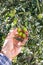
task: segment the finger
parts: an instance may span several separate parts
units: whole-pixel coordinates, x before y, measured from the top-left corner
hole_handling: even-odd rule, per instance
[[[17,32],[17,28],[14,29],[14,28],[9,31],[12,33],[13,33]]]
[[[17,29],[18,28],[14,29],[11,29],[8,34],[7,37],[7,38],[11,38],[15,36],[17,33],[18,35]]]
[[[21,43],[23,44],[20,45],[24,45],[28,40],[28,37],[26,37],[26,39],[25,37]]]
[[[21,52],[21,47],[16,47],[15,45],[14,50],[13,48],[11,52],[14,58],[16,56]]]
[[[28,37],[26,37],[23,41],[22,43],[26,43],[28,41]]]
[[[28,36],[28,31],[25,32],[26,36]]]
[[[21,46],[26,45],[24,44],[28,41],[28,37],[26,38],[21,42],[19,41],[17,45],[17,46]]]
[[[19,42],[18,45],[21,46],[25,44],[27,42],[28,38],[28,32],[29,31],[25,32],[26,36],[22,41],[17,41]]]
[[[28,39],[28,34],[29,36],[28,31],[25,32],[26,36],[23,40],[22,43],[26,43],[26,42]]]

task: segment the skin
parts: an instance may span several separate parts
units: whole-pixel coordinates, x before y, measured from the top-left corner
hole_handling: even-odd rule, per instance
[[[19,41],[14,38],[14,36],[16,36],[18,34],[17,29],[18,28],[14,29],[11,29],[6,38],[3,46],[2,45],[2,50],[1,51],[12,61],[14,57],[16,57],[21,51],[22,45],[23,47],[28,39],[28,37],[24,38],[23,41]],[[28,35],[28,32],[25,32],[26,36]]]

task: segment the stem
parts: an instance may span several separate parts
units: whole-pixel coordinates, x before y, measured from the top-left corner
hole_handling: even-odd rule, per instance
[[[30,14],[30,12],[19,12],[18,14],[20,15],[21,14]]]
[[[37,2],[37,6],[40,14],[40,12],[41,12],[39,4],[39,2],[40,1],[36,0]]]
[[[42,13],[43,11],[43,0],[42,1]]]

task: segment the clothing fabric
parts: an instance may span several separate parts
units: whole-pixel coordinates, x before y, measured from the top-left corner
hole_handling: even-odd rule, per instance
[[[7,58],[4,54],[0,53],[0,65],[12,65],[12,63],[9,58]]]

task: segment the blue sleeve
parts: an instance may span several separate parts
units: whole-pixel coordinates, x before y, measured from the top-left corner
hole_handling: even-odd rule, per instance
[[[8,59],[10,58],[7,58],[4,54],[0,53],[0,65],[12,65],[12,62]]]

